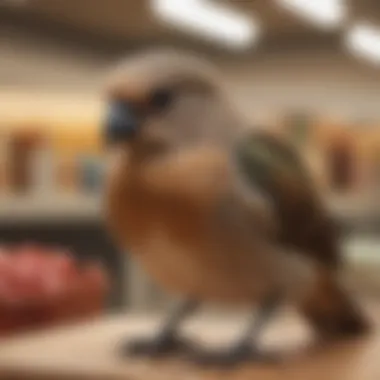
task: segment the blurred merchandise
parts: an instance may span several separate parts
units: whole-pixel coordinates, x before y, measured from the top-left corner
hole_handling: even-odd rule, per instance
[[[102,171],[101,162],[100,158],[92,156],[80,156],[81,182],[81,186],[84,191],[93,193],[93,192],[97,193],[100,190],[102,181]]]
[[[328,166],[327,169],[331,188],[335,191],[343,191],[347,190],[354,185],[355,175],[355,159],[352,141],[340,134],[330,143],[326,150]]]
[[[32,168],[32,191],[38,194],[47,194],[52,193],[55,189],[54,179],[54,175],[56,168],[56,162],[55,157],[49,141],[46,137],[42,139],[40,144],[38,148],[34,153],[31,164]]]
[[[85,192],[96,192],[100,189],[102,158],[100,152],[100,140],[96,128],[89,126],[82,128],[72,124],[60,125],[57,119],[57,126],[44,122],[17,123],[3,126],[0,131],[0,196],[9,195],[23,196],[25,198],[31,195],[36,196],[64,196],[68,194],[80,197]]]
[[[4,193],[8,187],[8,164],[7,166],[8,159],[8,155],[9,143],[7,134],[1,132],[0,137],[0,194],[4,194]]]
[[[322,191],[335,196],[355,195],[364,197],[379,188],[380,179],[379,168],[380,134],[377,125],[355,124],[335,120],[325,120],[320,116],[318,120],[307,114],[298,113],[298,114],[289,114],[278,124],[277,129],[286,138],[295,143],[298,150],[303,156],[317,185]]]
[[[33,121],[4,126],[1,130],[0,159],[0,197],[6,193],[10,195],[22,195],[25,199],[30,195],[39,195],[53,198],[58,196],[81,197],[89,194],[100,195],[103,178],[103,168],[107,159],[102,150],[99,128],[100,119],[93,125],[70,122],[60,123],[58,118],[56,124],[46,121]],[[303,156],[319,188],[323,191],[338,194],[364,194],[377,189],[379,185],[378,163],[377,152],[380,146],[380,134],[375,123],[352,121],[351,123],[337,120],[330,120],[322,115],[302,111],[288,112],[271,125],[264,127],[292,142]]]
[[[109,285],[105,272],[99,265],[91,263],[78,263],[70,253],[62,249],[36,245],[25,245],[14,248],[2,248],[0,255],[0,333],[4,335],[51,326],[89,317],[99,314],[104,307]]]
[[[62,155],[59,159],[57,170],[57,174],[56,178],[59,192],[68,193],[74,193],[78,191],[79,185],[79,176],[75,158],[70,156],[67,157]]]
[[[38,146],[40,136],[37,131],[28,129],[22,129],[16,131],[11,135],[9,143],[9,159],[8,163],[9,167],[10,185],[11,190],[15,193],[24,193],[30,190],[32,182],[32,173],[31,164],[33,155]]]
[[[374,145],[373,143],[371,154],[370,171],[371,184],[371,188],[377,193],[380,189],[380,146],[378,141],[376,141]]]

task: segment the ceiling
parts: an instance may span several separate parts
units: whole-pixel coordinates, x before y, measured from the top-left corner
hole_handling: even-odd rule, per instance
[[[54,36],[65,35],[75,41],[85,40],[87,42],[91,40],[106,47],[119,46],[129,44],[168,42],[201,44],[200,40],[195,40],[191,37],[173,30],[161,24],[154,18],[149,9],[149,0],[12,0],[3,0],[0,4],[0,22],[7,23]],[[310,41],[330,43],[339,37],[338,33],[322,33],[308,24],[297,19],[287,12],[281,10],[273,0],[220,0],[231,4],[247,13],[251,12],[259,17],[265,29],[264,38],[276,47],[301,44],[309,45]],[[350,12],[352,17],[368,17],[380,19],[380,2],[376,0],[348,0],[350,5]]]

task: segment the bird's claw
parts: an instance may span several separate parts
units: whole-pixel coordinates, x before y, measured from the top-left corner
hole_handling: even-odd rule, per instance
[[[202,351],[194,352],[192,358],[195,363],[202,366],[213,366],[225,368],[232,368],[238,365],[245,364],[253,362],[258,363],[272,363],[276,361],[276,358],[274,356],[268,355],[260,351],[254,346],[243,345],[239,345],[225,351],[213,352],[208,352]]]
[[[130,341],[126,343],[122,346],[122,354],[128,356],[140,356],[156,358],[157,357],[162,357],[175,354],[182,354],[190,350],[190,346],[188,342],[179,338],[176,336],[164,336],[154,339],[138,340],[134,341]]]

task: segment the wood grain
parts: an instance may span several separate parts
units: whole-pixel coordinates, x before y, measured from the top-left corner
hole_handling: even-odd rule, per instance
[[[155,327],[157,318],[136,315],[124,316],[110,316],[81,325],[61,328],[2,341],[0,347],[0,377],[12,379],[91,379],[172,380],[192,379],[207,380],[221,379],[238,380],[250,379],[271,380],[358,380],[380,380],[380,305],[368,305],[369,312],[376,322],[376,330],[369,336],[355,341],[336,343],[323,347],[312,344],[311,336],[303,323],[288,311],[270,326],[263,340],[263,348],[283,352],[281,363],[269,365],[250,363],[233,370],[203,369],[183,360],[177,359],[153,361],[119,358],[117,347],[121,339],[138,335],[151,333]],[[228,343],[242,328],[243,317],[234,315],[229,317],[225,313],[222,317],[212,315],[200,316],[187,324],[184,333],[195,335],[213,347]]]

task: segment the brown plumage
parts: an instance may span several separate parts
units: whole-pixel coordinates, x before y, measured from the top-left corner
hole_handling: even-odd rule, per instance
[[[318,194],[313,187],[313,182],[310,178],[296,152],[287,142],[267,133],[253,133],[251,140],[249,134],[240,149],[241,162],[253,184],[261,186],[263,192],[271,196],[271,200],[275,206],[277,220],[279,225],[278,239],[281,244],[296,248],[300,253],[313,256],[315,260],[330,269],[339,269],[342,263],[338,228],[333,220],[327,213]],[[270,150],[271,154],[265,167],[261,168],[264,173],[263,177],[252,164],[261,160],[255,158],[263,148]]]
[[[108,226],[116,241],[134,257],[157,282],[173,293],[190,299],[255,304],[272,292],[280,291],[284,299],[293,303],[322,335],[345,335],[364,331],[367,325],[365,319],[338,282],[338,273],[341,263],[338,235],[297,154],[284,142],[261,131],[247,134],[245,122],[231,105],[221,77],[211,65],[199,58],[173,52],[153,52],[133,58],[119,66],[112,74],[107,88],[109,99],[132,107],[139,125],[130,139],[119,139],[112,147],[114,160],[108,181],[106,203]]]

